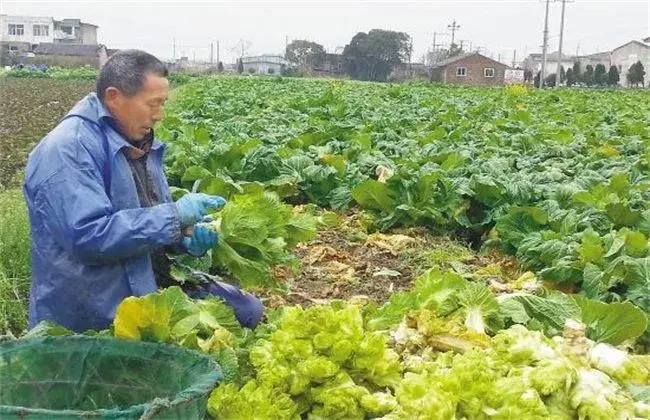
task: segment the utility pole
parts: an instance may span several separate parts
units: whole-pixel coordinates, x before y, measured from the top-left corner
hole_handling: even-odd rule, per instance
[[[217,42],[217,63],[221,62],[220,61],[220,44],[218,40]]]
[[[498,57],[497,61],[500,62],[501,62],[501,58],[502,54],[500,53],[498,53]]]
[[[515,49],[513,53],[512,67],[515,68],[516,66],[516,60],[517,52]]]
[[[211,43],[210,46],[210,64],[212,65],[214,62],[214,43]]]
[[[456,30],[460,29],[460,25],[457,25],[457,23],[455,19],[454,19],[451,25],[448,25],[448,28],[451,29],[451,45],[454,45],[455,38],[455,34]]]
[[[449,35],[445,33],[440,33],[434,32],[433,35],[433,41],[432,48],[434,52],[437,51],[438,47],[444,46],[443,45],[442,43],[436,43],[436,39],[437,35]]]
[[[437,57],[436,51],[439,49],[437,48],[442,46],[442,44],[440,44],[436,43],[436,39],[437,35],[445,35],[447,34],[434,32],[433,34],[432,55],[432,59],[430,65],[434,65],[437,61],[438,55]]]
[[[175,60],[176,54],[176,40],[174,36],[173,41],[173,60]]]
[[[542,90],[544,88],[544,84],[546,72],[547,49],[548,43],[548,26],[549,6],[550,0],[546,0],[545,20],[543,36],[543,46],[540,79],[539,85]]]
[[[463,50],[464,50],[465,45],[468,45],[468,47],[467,51],[470,52],[472,51],[472,41],[470,40],[459,40],[460,44],[460,49]]]
[[[565,13],[565,7],[567,0],[562,0],[561,17],[561,22],[559,39],[558,58],[557,68],[556,75],[556,87],[560,85],[561,80],[560,76],[561,74],[562,58],[563,36],[564,29]]]
[[[289,39],[288,35],[286,36],[285,37],[285,55],[286,53],[286,52],[288,48],[289,43]]]

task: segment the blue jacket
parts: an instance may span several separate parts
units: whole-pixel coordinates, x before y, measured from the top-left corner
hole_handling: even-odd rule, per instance
[[[32,279],[29,314],[30,328],[42,320],[50,320],[78,332],[90,329],[103,329],[110,325],[120,301],[131,295],[140,296],[157,290],[149,254],[157,247],[179,244],[181,236],[178,214],[163,170],[164,145],[155,139],[146,162],[163,203],[149,208],[141,208],[129,165],[123,151],[131,146],[110,124],[111,115],[93,92],[79,102],[61,122],[38,144],[29,157],[24,188],[31,226]]]

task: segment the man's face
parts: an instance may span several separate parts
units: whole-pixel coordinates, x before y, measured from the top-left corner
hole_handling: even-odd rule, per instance
[[[144,84],[138,93],[133,96],[129,96],[114,87],[110,87],[105,91],[104,101],[109,110],[116,119],[120,132],[131,141],[139,141],[144,138],[158,121],[162,120],[164,104],[168,98],[169,84],[167,78],[148,73],[145,78]]]

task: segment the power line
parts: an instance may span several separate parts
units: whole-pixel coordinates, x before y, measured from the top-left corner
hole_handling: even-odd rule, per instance
[[[454,19],[451,25],[448,25],[448,28],[451,29],[451,45],[454,45],[455,35],[456,30],[460,29],[460,25],[457,25],[457,23],[455,19]]]
[[[438,35],[449,35],[445,33],[435,32],[433,34],[433,40],[432,49],[435,53],[436,49],[441,46],[444,45],[440,43],[436,43],[437,34]]]

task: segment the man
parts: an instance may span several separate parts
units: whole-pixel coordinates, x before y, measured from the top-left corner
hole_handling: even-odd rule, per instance
[[[165,65],[153,56],[143,51],[130,50],[116,53],[103,66],[97,80],[97,91],[82,99],[37,146],[29,156],[24,187],[31,225],[32,280],[29,315],[30,328],[42,320],[49,320],[78,332],[109,327],[117,306],[127,296],[141,296],[155,291],[158,286],[169,286],[170,264],[164,251],[187,252],[194,256],[201,256],[218,243],[218,234],[198,224],[206,214],[226,203],[221,197],[189,193],[174,203],[163,170],[163,153],[166,146],[154,138],[152,129],[163,117],[163,107],[168,97],[169,85]],[[263,309],[259,299],[230,285],[212,282],[206,287],[193,291],[195,295],[217,294],[232,306],[238,319],[244,326],[253,327],[260,321]],[[193,230],[191,238],[183,238],[181,231],[189,227]]]

